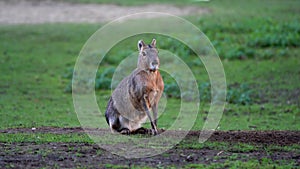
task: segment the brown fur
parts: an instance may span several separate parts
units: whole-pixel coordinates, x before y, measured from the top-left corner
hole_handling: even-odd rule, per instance
[[[139,51],[139,55],[137,67],[131,74],[123,79],[114,91],[108,103],[108,106],[105,115],[108,123],[112,131],[113,132],[117,131],[125,134],[129,134],[137,131],[150,132],[153,134],[157,134],[157,119],[158,103],[162,94],[164,87],[164,83],[159,71],[157,70],[159,65],[158,52],[156,48],[156,42],[154,38],[151,45],[146,45],[143,41],[139,41],[138,45]],[[148,130],[141,127],[141,124],[145,122],[147,118],[149,119],[152,127],[152,129]],[[153,112],[153,118],[151,117],[150,112],[151,108]]]

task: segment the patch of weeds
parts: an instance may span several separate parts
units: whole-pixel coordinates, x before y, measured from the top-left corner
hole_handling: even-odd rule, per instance
[[[188,65],[192,64],[191,60],[189,59],[190,57],[195,55],[195,54],[188,46],[177,40],[173,38],[167,37],[163,37],[160,39],[162,39],[159,44],[159,48],[164,49],[166,49],[178,56],[182,59],[186,61]]]
[[[15,168],[17,167],[13,164],[8,164],[4,167],[7,168]]]
[[[75,155],[77,157],[82,157],[84,155],[82,153],[78,152],[76,152]]]
[[[72,81],[74,69],[72,68],[68,68],[64,74],[63,73],[62,78],[67,79],[69,79],[69,81],[65,87],[64,90],[64,92],[69,93],[73,92],[72,91]]]
[[[253,102],[252,96],[253,92],[249,85],[245,83],[240,84],[234,83],[236,84],[229,85],[227,91],[226,99],[228,103],[243,105],[245,105],[252,104]],[[211,99],[211,88],[210,83],[203,83],[199,85],[199,89],[201,98],[200,97],[201,101],[205,101],[209,102]]]
[[[252,100],[251,95],[253,92],[248,84],[243,83],[241,84],[237,84],[229,85],[229,87],[227,91],[227,102],[235,104],[247,105],[252,103],[253,102],[253,98]]]
[[[253,58],[255,55],[256,54],[254,49],[245,47],[246,46],[237,46],[233,47],[227,51],[223,54],[226,59],[240,59]]]
[[[287,167],[288,165],[291,169],[292,168],[295,166],[295,162],[291,160],[280,160],[276,161],[278,160],[275,161],[271,159],[267,158],[262,158],[258,160],[253,160],[255,164],[256,163],[258,162],[260,165],[265,166],[269,168],[278,168],[280,166],[283,168]]]
[[[288,33],[280,34],[281,33],[275,34],[266,34],[262,36],[259,32],[258,34],[252,35],[251,39],[253,39],[247,44],[251,47],[263,47],[261,48],[270,47],[296,47],[300,46],[300,41],[299,43],[300,36],[297,34],[292,33]]]
[[[198,85],[198,89],[200,94],[200,97],[201,101],[210,101],[211,99],[211,87],[210,83],[204,82],[206,83],[202,83]]]
[[[37,150],[36,149],[35,154],[42,155],[40,156],[44,157],[48,156],[51,152],[51,150],[44,149],[46,150],[43,149],[41,150]]]
[[[107,90],[111,89],[111,87],[112,77],[115,71],[115,67],[106,67],[101,73],[101,70],[97,72],[95,82],[95,89],[100,89]],[[74,70],[70,68],[68,68],[66,72],[66,73],[63,74],[62,77],[70,80],[70,81],[67,85],[64,90],[65,92],[70,93],[72,92],[72,84],[73,72]],[[90,82],[87,82],[83,81],[82,83],[87,85]]]
[[[265,24],[258,29],[252,34],[250,35],[250,39],[247,44],[251,47],[259,47],[263,48],[268,47],[299,47],[300,45],[300,40],[299,42],[300,36],[300,26],[299,22],[291,22],[282,24],[278,24],[272,21],[269,21],[269,24]]]
[[[241,105],[248,105],[253,103],[253,91],[248,84],[244,83],[240,84],[233,84],[228,86],[227,92],[226,99],[228,103],[236,104]],[[198,89],[200,94],[200,97],[201,101],[205,101],[207,102],[211,101],[211,87],[210,83],[205,82],[198,85]],[[179,99],[181,96],[180,91],[178,85],[174,82],[172,83],[166,83],[164,92],[167,93],[168,98],[174,98]]]
[[[68,151],[71,152],[73,152],[75,150],[74,146],[72,146],[68,145],[67,148],[68,146]]]
[[[97,150],[96,151],[96,155],[98,156],[102,154],[104,152],[100,149],[99,149]]]
[[[177,99],[181,97],[180,91],[179,87],[176,82],[172,82],[174,83],[165,83],[164,87],[164,91],[167,95],[167,97],[172,98],[177,98]]]
[[[295,152],[299,154],[300,152],[300,145],[296,144],[292,144],[294,145],[285,146],[271,145],[267,145],[269,146],[264,147],[265,151],[272,152],[278,152],[282,151],[289,152]]]
[[[299,22],[293,21],[285,22],[281,22],[270,19],[260,19],[256,18],[250,22],[244,21],[236,22],[230,21],[222,24],[206,22],[202,18],[199,22],[204,33],[210,38],[220,57],[224,59],[245,59],[249,58],[268,59],[278,56],[289,56],[293,55],[287,50],[279,52],[275,52],[279,49],[285,49],[292,48],[300,46],[300,26]],[[264,49],[269,48],[268,51]]]
[[[205,149],[203,148],[209,149],[226,150],[228,149],[230,144],[226,142],[214,142],[208,141],[204,143],[199,143],[197,138],[188,140],[185,139],[178,144],[177,147],[185,149]]]
[[[105,89],[103,90],[111,89],[111,84],[113,73],[115,72],[115,68],[114,67],[111,67],[104,69],[105,70],[101,73],[97,73],[97,74],[95,82],[95,89]]]
[[[170,157],[170,154],[166,153],[160,154],[164,157]]]
[[[238,153],[252,152],[257,150],[259,149],[255,146],[250,144],[242,143],[234,143],[236,144],[232,144],[228,150],[228,151]]]
[[[227,158],[232,161],[234,160],[238,160],[239,157],[238,154],[237,155],[236,153],[231,155]]]

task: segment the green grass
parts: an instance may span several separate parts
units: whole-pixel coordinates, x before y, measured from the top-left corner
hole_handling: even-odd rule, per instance
[[[25,25],[20,28],[19,26],[0,26],[1,38],[1,69],[1,76],[0,89],[2,97],[0,97],[1,116],[6,118],[1,118],[1,128],[14,127],[54,126],[80,126],[73,109],[71,95],[63,92],[67,82],[62,78],[62,74],[69,66],[73,65],[78,54],[85,41],[100,26],[92,25],[73,25],[59,24],[57,25]]]
[[[243,153],[255,151],[259,150],[260,149],[256,146],[251,144],[239,143],[234,144],[226,142],[213,142],[209,141],[204,143],[197,143],[197,138],[194,139],[196,140],[184,140],[177,146],[181,148],[194,149],[207,149],[224,151],[233,152],[245,152]]]
[[[278,168],[282,169],[287,168],[292,168],[295,166],[295,162],[292,162],[288,160],[275,161],[277,162],[275,164],[271,159],[265,158],[264,158],[260,160],[252,159],[246,162],[238,160],[226,160],[225,163],[216,163],[207,165],[203,164],[190,164],[183,167],[186,168],[203,168],[207,169],[224,168],[240,168],[249,169],[256,168],[261,169],[259,168],[267,169]]]
[[[87,134],[79,134],[81,133],[75,134],[58,134],[40,133],[20,133],[16,134],[1,134],[0,137],[0,142],[11,143],[15,143],[30,142],[40,144],[45,143],[56,142],[75,143],[93,143],[93,140],[90,139]]]
[[[204,31],[215,45],[223,60],[228,87],[228,94],[232,94],[235,99],[227,105],[219,126],[219,130],[299,130],[299,97],[297,93],[299,89],[299,47],[270,45],[270,47],[248,44],[252,41],[251,37],[266,32],[276,35],[281,30],[294,33],[298,39],[299,23],[294,21],[297,16],[290,12],[283,13],[289,17],[281,16],[276,12],[294,8],[290,4],[297,1],[289,1],[288,3],[274,2],[271,10],[263,10],[265,6],[271,5],[266,1],[261,2],[255,1],[250,1],[246,8],[258,7],[256,12],[244,10],[244,12],[239,9],[240,1],[229,2],[219,1],[213,1],[208,3],[198,4],[212,9],[213,13],[200,17],[186,17]],[[0,26],[0,69],[1,73],[0,82],[0,115],[5,118],[0,118],[2,128],[52,126],[63,127],[80,126],[73,107],[71,94],[65,91],[70,89],[70,75],[79,52],[85,42],[100,26],[91,24],[87,25],[79,24],[45,24],[41,25]],[[184,46],[181,51],[180,45],[175,40],[159,37],[158,45],[162,48],[181,53],[181,57],[191,66],[200,87],[203,84],[210,84],[204,66],[198,61],[186,54]],[[134,37],[121,42],[109,52],[99,71],[100,75],[105,69],[114,67],[129,53],[136,50],[136,41],[141,37]],[[159,127],[168,128],[174,121],[179,110],[179,99],[169,98],[166,110],[159,120]],[[244,60],[236,58],[227,58],[222,56],[222,52],[230,53],[231,45],[235,45],[239,48],[247,49],[249,45],[251,50],[255,50],[254,56]],[[209,107],[209,87],[204,90],[206,99],[202,100],[199,114],[193,129],[201,129]],[[100,108],[103,113],[110,94],[109,90],[98,90],[97,95]],[[246,99],[251,99],[251,104],[246,105],[238,101],[246,94]],[[260,53],[271,51],[271,57],[260,57]],[[250,86],[244,90],[239,89],[244,85]],[[231,3],[230,10],[225,10]],[[166,82],[173,82],[166,77]],[[260,16],[268,16],[266,20]],[[277,16],[276,20],[270,17]],[[241,12],[237,17],[236,12]],[[281,123],[283,119],[287,123]],[[254,19],[243,19],[250,17]]]

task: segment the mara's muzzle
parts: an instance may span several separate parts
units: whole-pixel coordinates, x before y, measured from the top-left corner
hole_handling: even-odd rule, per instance
[[[150,71],[157,71],[155,70],[159,69],[159,65],[158,61],[153,61],[150,65]]]

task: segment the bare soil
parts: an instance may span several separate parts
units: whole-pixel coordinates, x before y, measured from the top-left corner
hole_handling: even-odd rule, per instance
[[[170,5],[165,4],[165,5],[160,4],[160,5],[155,4],[143,6],[121,6],[110,4],[81,4],[69,3],[52,0],[0,0],[0,24],[29,24],[52,23],[98,23],[110,21],[117,18],[128,15],[136,13],[145,12],[161,12],[179,16],[194,15],[199,15],[210,12],[208,9],[191,6],[187,6],[181,7]],[[143,17],[150,18],[155,17],[149,13],[148,15],[143,15]]]
[[[114,155],[101,149],[97,145],[85,143],[49,143],[45,144],[25,143],[18,143],[12,144],[0,143],[1,150],[0,155],[0,165],[5,167],[12,166],[15,168],[39,168],[47,166],[51,168],[55,167],[64,168],[86,167],[91,168],[105,167],[105,164],[120,165],[129,167],[133,165],[154,167],[165,166],[174,166],[178,167],[189,164],[198,163],[204,164],[219,163],[224,163],[228,157],[235,155],[236,160],[246,161],[248,159],[255,159],[270,158],[275,161],[280,160],[297,160],[299,166],[299,154],[292,152],[284,152],[282,151],[270,154],[265,151],[257,151],[240,153],[227,151],[208,149],[182,149],[174,148],[161,155],[155,156],[150,158],[134,159],[128,159]]]
[[[0,143],[0,166],[18,168],[35,168],[46,167],[73,168],[77,167],[98,168],[108,167],[112,165],[118,165],[125,166],[129,168],[133,166],[148,166],[153,167],[174,166],[178,167],[190,164],[198,163],[202,164],[223,163],[227,160],[234,157],[237,160],[246,161],[250,159],[255,159],[260,160],[265,157],[274,161],[274,162],[282,160],[292,160],[296,162],[296,166],[300,166],[300,155],[298,150],[292,151],[287,151],[281,150],[269,152],[263,149],[264,145],[273,145],[282,146],[296,144],[300,144],[300,131],[217,131],[210,137],[209,141],[224,142],[229,142],[233,145],[238,142],[249,143],[261,147],[256,150],[246,151],[238,151],[234,149],[223,150],[211,148],[194,149],[190,148],[183,148],[177,146],[168,151],[163,154],[149,158],[135,159],[127,159],[110,153],[102,149],[95,144],[85,143],[45,143],[41,144],[33,143]],[[42,133],[67,134],[74,133],[84,133],[83,129],[79,127],[75,128],[62,128],[42,127],[34,130],[25,128],[0,130],[0,133],[31,133],[35,132]],[[199,137],[199,131],[191,131],[185,139],[188,140],[194,140]],[[86,131],[90,132],[102,130],[107,131],[103,129],[87,129]],[[173,135],[181,131],[173,131]]]

